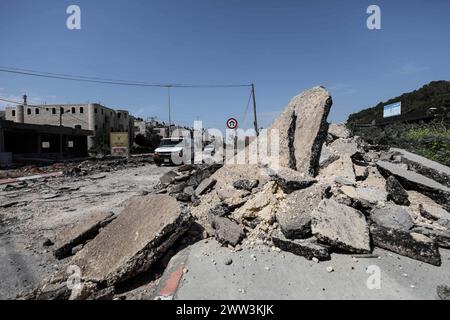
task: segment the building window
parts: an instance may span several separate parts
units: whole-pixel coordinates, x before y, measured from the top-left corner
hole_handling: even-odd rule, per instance
[[[49,108],[46,108],[47,113],[49,110]]]
[[[117,115],[120,120],[121,117],[121,113],[117,113],[119,114]]]
[[[38,115],[39,115],[39,111],[40,113],[39,108],[36,108],[35,110],[35,114]]]
[[[126,119],[127,118],[127,114],[124,114],[124,118]]]
[[[84,112],[84,108],[82,107],[80,107],[80,114],[83,114]]]
[[[82,126],[80,125],[75,125],[75,128],[78,129],[82,129]]]
[[[31,109],[29,108],[27,108],[27,114],[30,115],[31,115]]]
[[[56,108],[52,108],[52,114],[56,114]]]
[[[104,110],[102,108],[101,110],[101,114],[103,115],[104,114]]]
[[[72,107],[72,114],[75,114],[76,112],[76,111],[75,107]]]
[[[95,125],[95,130],[98,130],[98,125]]]
[[[96,114],[98,112],[97,108],[95,108],[94,111]]]
[[[12,110],[12,115],[14,118],[16,113],[15,110]]]

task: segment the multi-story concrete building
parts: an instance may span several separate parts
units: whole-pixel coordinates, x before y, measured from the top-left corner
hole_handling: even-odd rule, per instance
[[[89,137],[88,142],[88,147],[91,148],[99,144],[109,145],[109,136],[110,132],[129,132],[131,146],[134,139],[134,119],[126,110],[114,110],[98,104],[69,104],[47,105],[35,105],[31,106],[26,104],[13,107],[7,107],[5,111],[5,116],[6,120],[22,123],[47,125],[62,126],[94,131],[94,135]]]
[[[134,134],[135,136],[140,135],[146,136],[146,131],[148,126],[148,122],[145,121],[141,118],[135,118],[134,121]]]

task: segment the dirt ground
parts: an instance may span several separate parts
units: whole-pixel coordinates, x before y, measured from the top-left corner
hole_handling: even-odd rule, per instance
[[[52,247],[47,247],[43,245],[46,239],[53,240],[58,233],[74,224],[88,214],[95,212],[112,212],[118,215],[128,199],[133,196],[150,192],[157,183],[160,175],[174,168],[166,167],[160,167],[147,163],[134,163],[130,165],[120,165],[109,172],[95,173],[80,177],[61,176],[61,177],[30,181],[0,186],[0,299],[13,299],[18,294],[31,289],[58,270],[63,267],[67,259],[59,261],[52,255]]]

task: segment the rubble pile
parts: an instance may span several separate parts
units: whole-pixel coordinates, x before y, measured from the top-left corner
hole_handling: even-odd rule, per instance
[[[350,131],[342,124],[327,125],[326,120],[331,104],[331,97],[323,88],[317,87],[305,92],[294,98],[270,128],[280,130],[280,169],[272,172],[269,163],[262,161],[257,165],[246,164],[242,165],[226,164],[209,178],[217,181],[209,193],[200,196],[200,202],[192,210],[192,214],[203,227],[222,244],[237,248],[263,243],[314,260],[328,260],[332,252],[355,254],[371,254],[375,246],[437,266],[441,264],[439,247],[448,248],[450,236],[450,191],[449,186],[450,168],[402,150],[370,145],[358,137],[352,137]]]
[[[180,166],[177,171],[170,171],[166,173],[160,178],[160,182],[156,187],[156,193],[161,194],[165,193],[177,199],[178,201],[186,203],[193,203],[194,205],[198,205],[200,196],[206,193],[213,188],[217,180],[209,178],[222,166],[218,164],[213,164],[187,165]]]
[[[79,267],[82,286],[71,291],[66,287],[67,273],[59,273],[25,298],[30,299],[105,299],[113,297],[117,286],[146,271],[167,253],[178,239],[189,236],[190,231],[201,232],[201,238],[214,237],[218,242],[235,250],[264,244],[277,251],[287,251],[317,262],[331,259],[332,252],[356,255],[370,255],[378,247],[437,266],[441,265],[440,248],[450,248],[450,168],[398,149],[369,145],[358,137],[353,137],[344,124],[328,124],[326,120],[332,104],[331,96],[323,87],[316,87],[295,97],[270,127],[279,131],[279,167],[273,166],[273,156],[262,158],[258,164],[228,162],[223,164],[184,165],[163,175],[153,192],[132,198],[117,218],[106,215],[96,215],[55,241],[55,255],[59,258],[71,256],[69,265]],[[107,170],[111,165],[104,163],[91,166],[81,165],[66,174],[82,175],[84,170]]]

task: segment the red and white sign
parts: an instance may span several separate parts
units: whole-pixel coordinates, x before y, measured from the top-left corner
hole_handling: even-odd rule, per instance
[[[238,126],[238,122],[235,118],[231,118],[229,119],[228,119],[226,124],[229,130],[230,129],[236,129]]]

